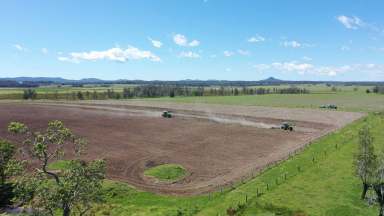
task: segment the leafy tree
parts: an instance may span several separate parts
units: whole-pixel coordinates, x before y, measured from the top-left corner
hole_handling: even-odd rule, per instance
[[[375,176],[375,181],[372,185],[374,192],[375,190],[376,196],[376,202],[379,204],[380,208],[379,212],[379,216],[383,216],[384,214],[384,158],[382,155],[381,158],[379,160],[379,165],[376,171]]]
[[[92,94],[92,98],[93,100],[97,100],[98,99],[98,95],[96,91],[94,90]]]
[[[379,93],[383,94],[384,92],[384,86],[375,86],[372,91],[374,93]]]
[[[372,91],[374,92],[372,93],[378,93],[379,91],[379,87],[377,86],[375,86]]]
[[[172,89],[170,92],[169,97],[171,97],[171,98],[175,97],[175,91]]]
[[[56,90],[53,95],[54,99],[57,100],[59,99],[59,94],[57,90]]]
[[[37,94],[35,90],[33,89],[25,89],[23,92],[23,99],[27,100],[28,99],[35,99],[37,96]]]
[[[357,175],[359,176],[362,182],[363,190],[361,196],[362,199],[365,199],[366,194],[372,183],[373,178],[377,165],[377,157],[374,152],[373,139],[369,128],[366,124],[359,132],[359,149],[356,155],[355,166]]]
[[[11,204],[11,199],[13,198],[13,194],[12,192],[13,188],[13,184],[7,181],[9,178],[21,172],[23,168],[21,163],[14,159],[14,156],[16,152],[16,148],[13,144],[6,140],[0,140],[0,207],[3,207]]]
[[[126,98],[131,98],[132,97],[131,93],[130,88],[126,87],[123,89],[123,98],[128,99]]]
[[[8,174],[9,165],[14,156],[15,152],[15,146],[9,142],[5,140],[0,140],[0,184],[4,184],[7,178]]]
[[[239,95],[239,91],[236,87],[234,90],[234,95],[237,96]]]
[[[57,209],[61,209],[63,216],[76,215],[83,215],[89,211],[93,202],[97,202],[101,200],[100,192],[102,186],[102,182],[105,177],[105,162],[102,160],[98,160],[88,163],[78,160],[73,160],[69,162],[69,166],[64,170],[57,172],[48,169],[48,165],[53,162],[61,159],[64,155],[64,149],[73,149],[75,155],[80,155],[83,151],[86,144],[85,140],[74,135],[70,129],[66,128],[61,121],[50,121],[45,131],[37,132],[33,132],[24,124],[17,122],[11,122],[8,127],[8,131],[19,135],[24,139],[23,143],[30,153],[32,157],[40,162],[40,166],[29,176],[25,176],[20,181],[22,183],[17,189],[18,198],[28,202],[33,208],[37,214],[48,215],[53,215]]]
[[[80,91],[78,91],[77,94],[77,98],[80,100],[84,100],[84,96],[82,92]]]

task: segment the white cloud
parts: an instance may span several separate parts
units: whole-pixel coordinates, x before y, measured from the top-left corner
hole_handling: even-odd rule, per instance
[[[71,52],[68,57],[63,56],[57,58],[61,61],[75,62],[79,62],[83,60],[89,61],[104,60],[108,60],[120,62],[125,62],[129,60],[133,60],[148,59],[152,61],[157,62],[161,61],[161,59],[150,51],[144,51],[131,46],[126,49],[117,48],[113,48],[103,51],[76,52]]]
[[[298,48],[302,47],[302,44],[296,41],[284,41],[283,44],[284,47],[287,47]]]
[[[28,49],[22,45],[20,44],[13,44],[12,46],[19,51],[24,52],[28,51]]]
[[[76,63],[80,63],[80,60],[74,58],[68,57],[59,56],[57,59],[60,61],[67,62]]]
[[[308,47],[312,47],[316,46],[314,44],[304,43],[299,42],[295,40],[291,40],[293,41],[285,41],[281,43],[282,45],[283,46],[289,48],[301,48]]]
[[[226,51],[223,52],[224,56],[229,57],[234,55],[234,52],[226,50]]]
[[[196,40],[194,40],[190,42],[189,45],[189,46],[193,47],[201,45],[200,44],[200,42]]]
[[[186,58],[200,58],[200,55],[199,54],[194,52],[189,51],[187,52],[182,52],[178,55],[181,57]]]
[[[326,76],[334,76],[345,73],[350,72],[361,73],[365,73],[374,76],[380,75],[383,76],[384,74],[384,65],[374,64],[358,64],[338,66],[318,66],[311,64],[306,63],[302,63],[295,61],[289,62],[276,62],[269,64],[257,64],[252,66],[259,72],[270,71],[275,71],[287,73],[288,72],[292,72],[297,73],[302,75],[305,74],[310,74]]]
[[[246,50],[239,49],[238,51],[237,49],[238,54],[245,56],[249,56],[250,55],[250,51]]]
[[[233,70],[230,68],[226,68],[225,71],[227,72],[231,72]]]
[[[149,37],[148,36],[148,40],[152,43],[153,46],[157,48],[161,48],[163,44],[162,43],[161,41],[155,40]]]
[[[48,54],[48,52],[49,52],[47,48],[42,48],[41,51],[43,54]]]
[[[174,35],[173,39],[176,44],[180,46],[187,46],[187,38],[183,35],[179,34],[175,34],[177,35]]]
[[[176,44],[180,46],[191,47],[199,46],[200,44],[201,43],[197,40],[192,40],[190,43],[187,38],[187,37],[181,34],[177,34],[175,35],[174,35],[173,39]]]
[[[294,71],[298,71],[299,73],[303,73],[306,71],[313,69],[314,66],[312,64],[304,63],[299,63],[295,61],[291,61],[293,62],[282,62],[284,63],[276,62],[271,64],[272,68],[274,68],[281,71],[285,71],[289,72]]]
[[[363,29],[371,31],[377,34],[382,35],[384,34],[384,30],[382,27],[375,25],[377,24],[369,23],[364,21],[360,18],[355,16],[351,17],[345,16],[346,15],[341,15],[335,18],[337,18],[337,19],[345,28],[355,30],[359,29]],[[374,38],[376,37],[372,36],[370,37]]]
[[[248,42],[253,43],[264,42],[265,40],[265,38],[259,35],[255,35],[257,36],[250,37],[248,40]]]
[[[363,21],[359,18],[355,16],[354,17],[350,17],[343,15],[341,15],[337,17],[337,20],[342,24],[348,29],[357,29],[365,25]]]

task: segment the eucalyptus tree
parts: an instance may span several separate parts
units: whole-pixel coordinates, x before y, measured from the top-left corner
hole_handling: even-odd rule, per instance
[[[13,183],[8,180],[23,171],[23,167],[22,163],[16,160],[15,157],[16,151],[16,147],[10,142],[6,140],[0,139],[0,208],[11,204],[11,201],[14,196],[13,191],[13,187],[14,187]]]
[[[38,215],[55,215],[60,208],[63,216],[76,215],[85,215],[91,208],[93,203],[101,201],[101,191],[103,179],[105,178],[105,162],[102,160],[98,160],[87,162],[78,159],[67,161],[65,168],[59,171],[49,170],[49,165],[56,161],[61,160],[68,150],[72,151],[77,156],[82,154],[87,143],[85,139],[77,136],[60,121],[50,121],[45,131],[31,131],[25,124],[18,122],[11,122],[8,127],[8,131],[15,134],[23,140],[21,144],[35,162],[31,164],[38,164],[31,174],[24,176],[20,182],[25,183],[18,187],[18,197],[29,204]]]
[[[376,168],[378,167],[377,160],[377,156],[374,151],[373,141],[373,137],[371,133],[370,128],[366,125],[360,129],[359,134],[359,142],[358,151],[355,157],[355,164],[356,174],[360,177],[362,184],[362,190],[361,199],[365,199],[367,191],[371,186],[375,177]]]

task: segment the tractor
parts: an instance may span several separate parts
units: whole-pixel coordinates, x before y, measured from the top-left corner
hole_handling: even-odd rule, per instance
[[[333,104],[323,104],[325,105],[321,105],[320,108],[327,109],[333,109],[337,110],[338,109],[337,105]]]
[[[167,118],[172,118],[172,112],[170,111],[163,111],[162,116],[162,117]]]
[[[294,125],[291,123],[287,122],[283,122],[280,127],[282,130],[286,130],[293,131],[293,129]]]

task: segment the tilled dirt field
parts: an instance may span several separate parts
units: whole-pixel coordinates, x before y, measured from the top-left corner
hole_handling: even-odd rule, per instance
[[[206,105],[167,104],[158,104],[141,102],[114,104],[107,104],[97,102],[84,104],[64,104],[0,103],[0,137],[6,137],[10,138],[6,131],[6,125],[11,121],[22,121],[37,130],[45,127],[48,121],[57,119],[62,121],[77,134],[87,138],[89,143],[85,159],[106,158],[108,166],[107,171],[109,178],[125,181],[142,189],[160,193],[186,195],[204,193],[232,183],[263,168],[269,163],[280,160],[313,140],[325,134],[361,117],[361,113],[334,112],[311,110],[282,109],[276,108]],[[183,166],[188,170],[188,175],[180,181],[171,183],[157,183],[143,176],[143,171],[148,167],[166,163],[175,163]],[[289,132],[278,129],[270,129],[287,120],[295,122],[297,130]],[[170,119],[162,118],[160,109],[172,109],[175,113],[175,117]]]

